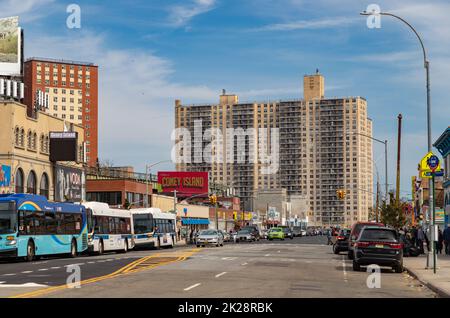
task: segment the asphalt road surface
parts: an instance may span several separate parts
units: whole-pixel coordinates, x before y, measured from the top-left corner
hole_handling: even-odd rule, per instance
[[[344,254],[338,255],[333,254],[330,246],[326,246],[326,237],[305,237],[281,241],[262,241],[254,243],[227,244],[223,247],[210,247],[198,249],[194,246],[179,247],[172,249],[145,251],[132,251],[126,254],[110,254],[99,256],[80,257],[73,259],[56,258],[29,263],[22,262],[8,263],[0,263],[0,297],[7,297],[140,297],[189,298],[207,297],[218,298],[258,298],[273,297],[277,298],[320,297],[438,297],[434,293],[425,287],[406,273],[397,274],[389,269],[383,270],[381,274],[381,288],[368,288],[366,282],[370,274],[365,272],[353,272],[351,263]],[[82,281],[80,288],[67,288],[66,281],[71,273],[67,273],[67,265],[75,265],[79,267]]]

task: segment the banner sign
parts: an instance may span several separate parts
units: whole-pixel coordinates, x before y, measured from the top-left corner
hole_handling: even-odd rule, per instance
[[[0,187],[10,187],[11,183],[11,167],[9,166],[4,165],[0,165]]]
[[[84,176],[82,170],[58,165],[56,165],[55,172],[55,201],[63,202],[65,201],[80,202],[83,197],[83,180]]]
[[[158,172],[158,183],[161,185],[163,193],[172,193],[177,190],[177,196],[188,196],[204,194],[207,197],[209,190],[208,182],[209,176],[208,172]]]

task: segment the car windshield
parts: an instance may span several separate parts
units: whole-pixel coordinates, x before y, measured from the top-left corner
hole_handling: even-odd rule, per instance
[[[14,203],[12,202],[1,202],[0,205],[0,234],[11,234],[16,232],[17,219],[17,215],[14,208]]]
[[[341,230],[339,234],[341,236],[349,236],[350,234],[350,230],[348,229],[343,229],[345,230]]]
[[[237,232],[240,234],[247,234],[251,232],[250,229],[243,229]]]
[[[135,234],[140,234],[149,233],[153,231],[153,223],[152,216],[149,214],[135,214],[133,216],[134,230]]]
[[[201,231],[199,235],[217,235],[217,231],[213,230],[203,230],[205,231]]]
[[[269,231],[272,232],[279,232],[283,230],[279,228],[278,228],[273,228]]]
[[[397,240],[397,236],[395,232],[396,231],[385,229],[365,229],[361,234],[361,236],[360,240],[369,241],[395,241]]]

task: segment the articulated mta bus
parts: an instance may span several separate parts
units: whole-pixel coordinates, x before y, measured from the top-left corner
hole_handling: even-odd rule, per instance
[[[130,249],[134,248],[132,236],[132,225],[131,214],[129,210],[110,209],[109,204],[97,202],[83,202],[82,205],[86,207],[88,231],[88,252],[93,253],[102,254],[109,251],[117,251],[126,253]]]
[[[154,208],[146,208],[142,209],[134,209],[130,210],[132,215],[133,227],[133,235],[134,243],[136,248],[153,247],[159,248],[164,246],[173,247],[176,239],[176,215],[171,213],[163,213],[160,209]]]
[[[86,208],[82,205],[67,203],[56,203],[50,202],[43,196],[24,194],[0,194],[0,257],[17,257],[24,258],[29,261],[44,255],[69,254],[74,257],[88,248]]]

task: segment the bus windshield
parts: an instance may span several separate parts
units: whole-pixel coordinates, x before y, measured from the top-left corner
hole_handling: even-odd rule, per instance
[[[0,202],[0,234],[12,234],[16,232],[17,226],[17,214],[15,210],[15,206],[14,202]]]

